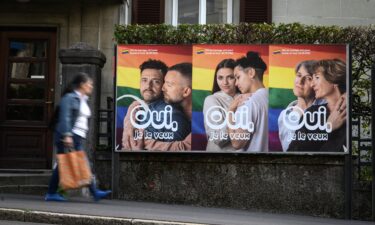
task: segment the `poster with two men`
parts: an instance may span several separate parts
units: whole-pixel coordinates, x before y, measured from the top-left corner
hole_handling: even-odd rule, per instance
[[[347,86],[349,81],[348,50],[347,45],[199,45],[117,45],[115,85],[116,89],[116,151],[205,152],[249,153],[254,152],[345,152],[347,148],[348,134],[348,107]]]

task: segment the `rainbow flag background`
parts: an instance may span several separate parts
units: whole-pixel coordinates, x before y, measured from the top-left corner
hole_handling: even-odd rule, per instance
[[[305,60],[309,60],[332,59],[337,58],[346,61],[346,45],[269,45],[269,61],[270,65],[269,72],[269,151],[282,151],[282,149],[278,134],[278,118],[282,110],[286,108],[292,101],[297,100],[293,93],[295,74],[295,68],[298,63]]]
[[[191,52],[192,46],[190,45],[124,45],[118,45],[117,48],[116,82],[116,99],[125,94],[130,94],[141,98],[139,90],[140,86],[140,71],[139,66],[145,61],[149,59],[155,59],[163,61],[168,67],[178,63],[187,62],[192,62]],[[121,148],[123,128],[123,120],[127,112],[128,107],[134,100],[130,98],[125,98],[117,102],[116,109],[116,150],[120,150]]]
[[[245,56],[248,51],[253,51],[258,52],[264,61],[268,64],[268,45],[193,45],[193,93],[192,98],[193,102],[192,133],[192,150],[206,150],[207,140],[204,126],[203,107],[204,101],[207,96],[210,95],[212,90],[215,70],[218,63],[224,59],[230,58],[235,59]],[[268,86],[268,69],[265,73],[264,80],[266,87]]]

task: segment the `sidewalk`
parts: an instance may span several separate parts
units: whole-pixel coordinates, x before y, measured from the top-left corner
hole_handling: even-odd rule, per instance
[[[141,225],[168,224],[178,224],[182,225],[203,224],[238,225],[327,225],[372,225],[375,223],[360,221],[352,221],[301,216],[252,212],[244,210],[196,207],[192,206],[137,202],[114,200],[103,200],[99,202],[94,202],[90,199],[77,197],[69,198],[69,202],[45,202],[42,196],[14,195],[4,194],[0,194],[0,220],[8,220],[25,221],[35,223],[64,224],[74,225],[99,224],[103,225],[116,224],[137,224]]]

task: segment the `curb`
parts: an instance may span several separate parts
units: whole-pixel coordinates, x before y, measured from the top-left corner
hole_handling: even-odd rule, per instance
[[[111,217],[99,216],[83,215],[64,213],[60,213],[40,211],[26,210],[16,209],[0,208],[0,220],[20,221],[24,222],[41,223],[58,224],[81,225],[93,225],[91,224],[100,225],[207,225],[209,224],[168,221],[149,220],[147,219],[127,218]]]

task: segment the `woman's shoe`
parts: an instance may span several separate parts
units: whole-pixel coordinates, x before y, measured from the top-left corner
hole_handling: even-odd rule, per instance
[[[45,201],[59,201],[57,202],[67,201],[67,199],[62,196],[61,195],[57,193],[53,194],[49,194],[47,193],[45,197]]]
[[[90,193],[92,194],[94,200],[97,201],[101,200],[103,198],[107,197],[111,192],[111,190],[103,191],[99,189],[97,189],[96,184],[96,180],[97,179],[93,178],[92,182],[89,186]]]
[[[98,201],[102,199],[103,198],[107,197],[111,192],[111,190],[104,191],[97,189],[93,191],[92,190],[92,194],[95,201]]]

